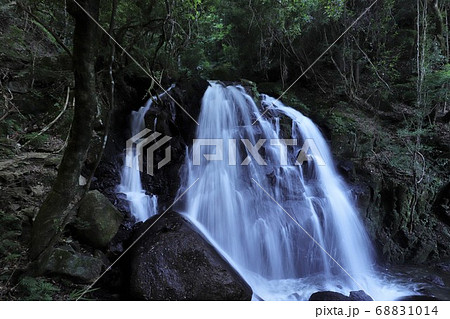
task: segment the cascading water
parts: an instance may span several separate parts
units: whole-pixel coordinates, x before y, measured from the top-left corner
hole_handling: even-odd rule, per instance
[[[260,112],[253,100],[241,87],[211,83],[203,98],[196,139],[210,139],[216,145],[218,139],[223,141],[223,154],[218,146],[201,146],[194,143],[194,148],[200,149],[202,155],[193,163],[193,149],[187,157],[181,191],[198,179],[197,184],[186,193],[186,214],[238,270],[252,287],[254,292],[263,299],[289,299],[295,296],[305,299],[313,292],[320,290],[332,290],[347,293],[351,290],[363,289],[377,299],[392,299],[402,293],[395,289],[389,290],[378,281],[372,270],[373,262],[370,242],[356,211],[350,202],[347,188],[336,173],[328,146],[319,130],[310,119],[295,110],[268,96],[262,95],[262,107],[270,107],[269,116],[260,117]],[[309,156],[310,160],[300,165],[294,164],[306,140],[314,143],[320,153]],[[265,163],[258,163],[241,139],[247,139],[251,145],[262,145],[261,138],[266,140],[259,152]],[[274,141],[283,138],[298,139],[298,145],[288,147],[286,152]],[[206,159],[205,154],[215,154],[212,158]]]
[[[129,203],[130,211],[137,221],[144,221],[157,213],[157,195],[147,195],[142,186],[140,171],[136,168],[138,167],[139,155],[134,148],[132,149],[127,149],[126,151],[124,163],[121,174],[121,182],[117,188],[117,192],[121,193],[126,195],[126,199]],[[145,129],[145,115],[151,107],[156,97],[150,97],[144,106],[137,111],[133,111],[131,115],[131,136],[134,136]],[[158,98],[163,96],[173,88],[172,85],[167,91],[159,95]]]

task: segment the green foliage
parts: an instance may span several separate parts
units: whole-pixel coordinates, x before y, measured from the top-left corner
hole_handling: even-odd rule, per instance
[[[9,256],[11,252],[14,252],[19,250],[20,249],[20,245],[16,240],[6,239],[2,239],[2,241],[0,244],[0,256]]]
[[[208,78],[218,74],[235,79],[257,72],[266,72],[271,69],[280,67],[279,59],[294,58],[300,54],[297,49],[299,39],[309,30],[338,19],[342,16],[345,6],[345,0],[283,0],[279,1],[259,0],[252,1],[243,5],[241,0],[192,0],[186,1],[177,0],[169,2],[149,1],[118,2],[115,33],[117,40],[134,56],[140,61],[147,61],[150,68],[164,69],[173,74],[198,72]],[[102,21],[108,22],[111,8],[109,3],[102,12]]]
[[[298,110],[302,113],[306,115],[310,113],[311,111],[311,109],[298,98],[295,94],[291,94],[288,92],[284,95],[283,100],[283,102],[288,105]]]
[[[59,291],[59,288],[50,283],[44,279],[40,278],[27,277],[23,277],[19,282],[18,287],[21,292],[24,296],[23,300],[36,301],[49,301],[53,300],[53,296]]]
[[[21,249],[20,243],[17,240],[21,233],[21,223],[19,217],[12,213],[7,213],[1,210],[0,211],[0,255],[5,263],[13,261],[17,255],[20,255]]]
[[[345,6],[345,0],[322,0],[318,1],[321,2],[323,6],[328,17],[334,20],[338,20],[341,16],[344,10]]]
[[[80,289],[76,289],[70,292],[68,299],[69,301],[82,300],[86,301],[91,300],[95,300],[88,297],[90,293],[92,293],[100,289],[98,288],[93,288],[86,290],[86,288],[82,288]]]
[[[39,134],[39,132],[32,132],[34,133],[29,133],[25,134],[24,139],[25,142],[29,142],[30,146],[31,146],[34,148],[39,148],[43,147],[48,140],[49,139],[49,135],[45,134]]]
[[[356,129],[355,125],[355,121],[347,115],[343,113],[338,111],[333,111],[329,116],[329,120],[332,126],[333,126],[333,130],[337,132],[338,133],[345,133],[349,131],[353,131]]]
[[[26,58],[27,50],[25,39],[26,34],[24,30],[15,25],[11,25],[5,33],[1,35],[1,39],[4,43],[8,43],[11,45],[4,45],[0,46],[0,54],[3,54],[7,56],[15,56],[19,55],[19,57]]]
[[[7,233],[8,231],[13,230],[15,231],[20,230],[20,221],[19,217],[14,214],[8,213],[2,210],[0,210],[0,233],[3,234]]]
[[[443,103],[447,102],[448,98],[448,89],[450,85],[450,64],[444,64],[442,68],[435,71],[425,77],[424,86],[426,90],[430,100],[436,103]]]

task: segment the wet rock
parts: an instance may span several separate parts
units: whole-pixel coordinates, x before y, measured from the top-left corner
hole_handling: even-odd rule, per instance
[[[349,295],[350,299],[353,301],[373,301],[373,298],[366,294],[363,290],[358,290],[360,291],[351,291]]]
[[[436,214],[438,218],[442,220],[446,225],[450,226],[450,183],[447,183],[439,192],[436,197],[436,199],[433,205],[433,210]]]
[[[45,269],[48,273],[62,276],[69,277],[78,282],[89,283],[97,279],[101,273],[103,265],[102,259],[78,253],[69,248],[57,248],[50,257]]]
[[[309,301],[352,301],[349,297],[337,292],[329,291],[320,291],[322,292],[317,292],[312,294],[309,299]]]
[[[353,162],[349,160],[342,160],[337,164],[337,168],[340,174],[344,176],[346,179],[350,179],[353,175],[355,170]]]
[[[440,262],[442,263],[437,264],[437,268],[441,271],[448,273],[450,273],[450,261],[443,261],[445,262]]]
[[[426,280],[435,285],[443,287],[445,286],[445,284],[442,278],[436,275],[429,275],[425,277]]]
[[[183,106],[182,110],[169,96],[165,95],[155,101],[145,117],[146,127],[173,138],[166,144],[171,146],[171,164],[155,170],[155,175],[141,174],[143,187],[148,194],[154,194],[158,196],[158,203],[161,208],[167,207],[173,202],[180,184],[180,177],[179,170],[184,161],[187,146],[191,144],[195,134],[197,126],[194,120],[198,119],[202,97],[208,86],[208,82],[197,76],[189,76],[189,78],[176,81],[175,86],[170,92],[170,96]],[[122,213],[130,215],[128,202],[121,195],[116,192],[116,188],[120,181],[120,173],[123,165],[124,153],[127,138],[131,137],[129,117],[132,110],[138,110],[143,104],[142,97],[147,95],[147,89],[151,84],[148,78],[142,78],[137,74],[123,79],[118,78],[118,104],[112,116],[112,121],[109,135],[102,159],[95,173],[95,178],[92,182],[91,188],[100,190]],[[165,157],[165,146],[155,151],[155,163]],[[169,88],[172,83],[162,83],[165,88]],[[152,91],[152,95],[156,96],[162,90]]]
[[[314,293],[310,296],[309,301],[373,301],[373,299],[362,290],[358,290],[360,291],[351,291],[349,295],[349,296],[336,292],[330,291],[323,291]]]
[[[252,300],[252,291],[248,284],[241,277],[215,249],[212,245],[201,236],[197,228],[179,214],[174,212],[170,212],[162,216],[158,215],[145,222],[138,230],[135,236],[143,235],[130,252],[130,292],[134,298],[146,300]],[[155,221],[156,224],[149,228]]]
[[[122,221],[122,216],[106,197],[99,192],[95,190],[93,191],[89,191],[81,201],[77,216],[77,221],[75,225],[78,237],[97,248],[101,248],[106,247],[111,240],[116,234]]]
[[[406,296],[398,298],[397,301],[439,301],[441,300],[437,298],[432,296],[420,295],[412,295],[410,296]]]

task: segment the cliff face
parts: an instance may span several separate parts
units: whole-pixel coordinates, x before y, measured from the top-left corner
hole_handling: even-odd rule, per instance
[[[401,135],[401,130],[408,124],[409,118],[405,113],[412,108],[401,104],[391,105],[387,111],[373,110],[362,110],[359,105],[346,104],[345,107],[339,107],[313,116],[329,137],[332,150],[336,158],[337,167],[352,189],[360,212],[382,261],[397,263],[422,263],[426,261],[441,259],[449,256],[448,246],[450,242],[450,224],[448,218],[448,156],[450,149],[450,130],[442,118],[437,118],[435,124],[427,128],[429,130],[421,140],[420,149],[414,158],[415,141],[409,137]]]

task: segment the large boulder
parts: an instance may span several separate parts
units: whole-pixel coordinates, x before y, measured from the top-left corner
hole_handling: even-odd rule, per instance
[[[122,221],[122,215],[117,210],[109,201],[105,196],[96,190],[92,191],[89,191],[81,201],[77,216],[76,228],[78,237],[96,248],[105,248],[111,240],[116,234]]]
[[[310,296],[309,301],[373,301],[373,299],[362,290],[358,290],[360,291],[351,291],[349,295],[349,296],[336,292],[330,291],[322,291],[314,293]]]
[[[166,214],[154,216],[146,222],[137,230],[136,237],[142,236],[130,251],[130,292],[134,298],[146,300],[251,300],[252,290],[244,280],[200,233],[196,227],[176,212],[170,212]]]
[[[100,275],[104,264],[101,258],[79,253],[67,248],[58,248],[54,250],[45,267],[45,271],[51,274],[69,277],[77,282],[88,283],[92,282],[97,279]]]

